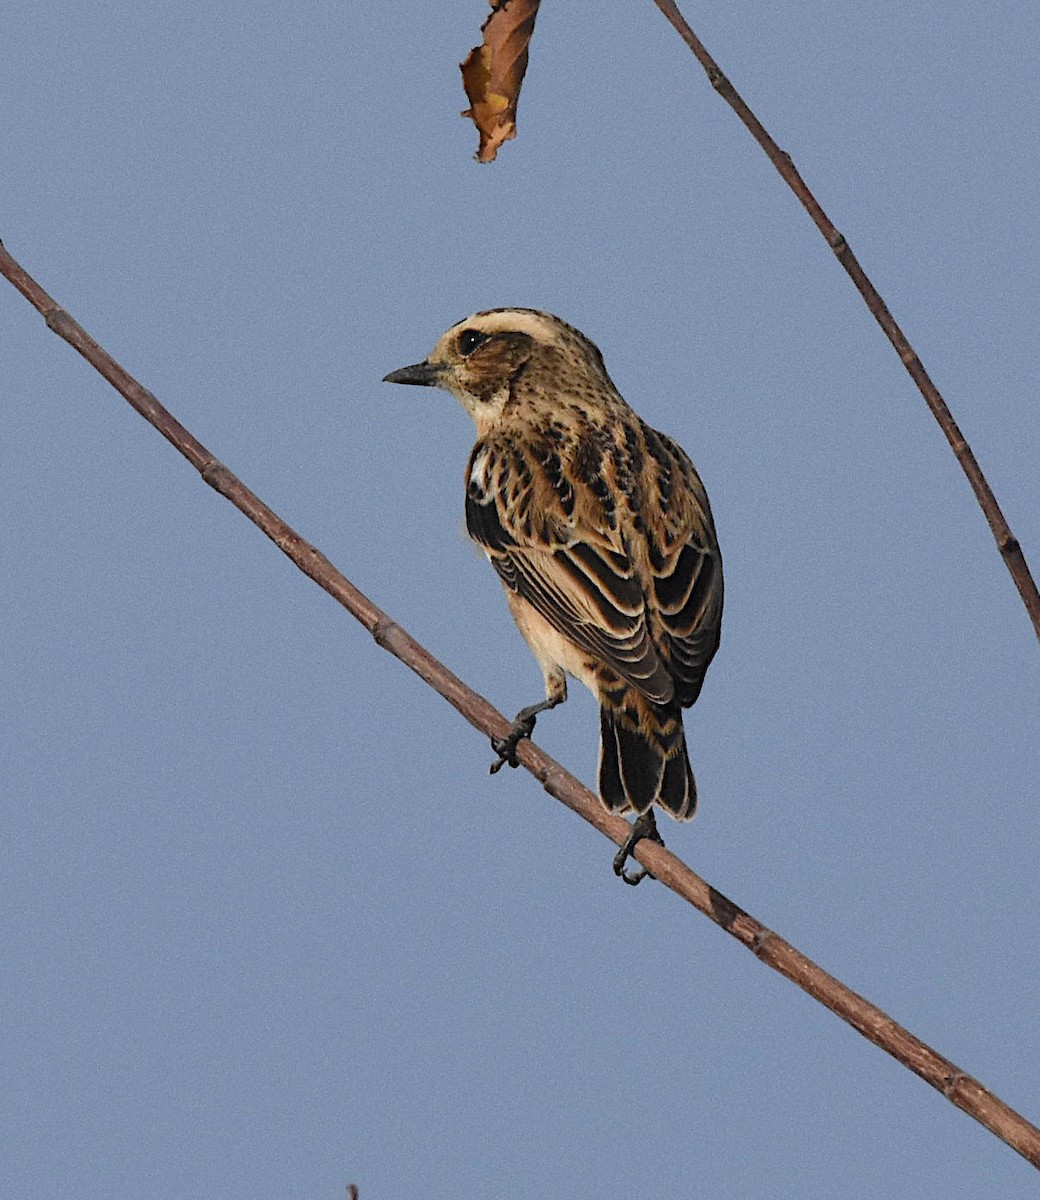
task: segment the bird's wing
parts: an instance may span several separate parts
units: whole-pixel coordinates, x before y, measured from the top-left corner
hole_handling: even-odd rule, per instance
[[[643,591],[623,540],[605,519],[600,525],[588,519],[589,506],[577,505],[586,517],[577,519],[574,490],[583,484],[566,478],[553,454],[540,457],[531,447],[504,441],[483,441],[473,449],[467,480],[466,517],[468,534],[483,547],[505,586],[533,607],[552,628],[656,703],[666,703],[674,697],[673,681],[650,637]]]
[[[672,440],[645,428],[648,449],[656,463],[655,495],[648,509],[655,515],[648,523],[648,544],[653,593],[652,607],[656,625],[660,628],[659,643],[674,681],[676,697],[685,708],[697,699],[708,666],[719,644],[723,599],[722,563],[706,493],[688,457]]]

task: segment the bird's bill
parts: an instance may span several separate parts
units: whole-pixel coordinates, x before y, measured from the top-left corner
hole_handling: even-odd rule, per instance
[[[403,367],[390,373],[384,377],[384,382],[425,386],[436,386],[439,382],[442,370],[442,366],[424,361],[419,363]]]

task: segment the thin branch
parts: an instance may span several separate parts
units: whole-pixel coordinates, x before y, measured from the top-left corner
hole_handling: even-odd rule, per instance
[[[75,349],[201,473],[202,479],[239,509],[314,581],[342,605],[387,649],[449,701],[475,728],[490,736],[504,737],[512,723],[450,671],[343,576],[324,555],[298,535],[197,440],[27,274],[0,243],[0,274],[4,275],[43,316],[48,326]],[[700,878],[668,850],[645,839],[638,843],[634,856],[664,884],[753,952],[758,959],[796,984],[982,1124],[1036,1167],[1040,1167],[1040,1131],[975,1080],[832,976]],[[517,758],[542,783],[543,788],[620,847],[631,833],[628,823],[605,810],[595,795],[536,745],[525,739],[518,747]]]
[[[1040,595],[1025,558],[972,451],[946,403],[910,343],[844,238],[838,231],[800,175],[789,154],[781,150],[684,19],[673,0],[653,0],[657,7],[673,26],[704,69],[713,88],[729,104],[799,200],[853,282],[923,396],[962,469],[989,524],[999,550],[1019,592],[1038,638],[1040,640]]]

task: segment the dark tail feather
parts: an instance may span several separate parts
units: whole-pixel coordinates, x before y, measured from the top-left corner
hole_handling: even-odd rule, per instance
[[[621,709],[603,706],[601,710],[601,740],[599,774],[599,792],[604,803],[611,811],[645,813],[656,803],[678,820],[686,820],[694,815],[697,804],[696,786],[688,758],[679,709],[662,711],[659,715],[659,728],[644,733]]]

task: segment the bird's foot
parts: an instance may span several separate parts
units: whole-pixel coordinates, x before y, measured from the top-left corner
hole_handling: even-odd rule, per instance
[[[635,887],[646,877],[654,878],[651,872],[642,867],[633,872],[626,871],[625,866],[639,841],[646,838],[664,847],[664,842],[658,831],[652,808],[636,818],[633,823],[631,833],[616,855],[613,861],[614,872],[627,884]]]
[[[530,738],[535,726],[538,712],[544,710],[542,705],[531,705],[518,713],[508,734],[502,738],[491,737],[491,747],[499,757],[489,768],[489,774],[495,774],[506,764],[513,768],[518,767],[519,763],[516,757],[516,747],[523,738]]]

